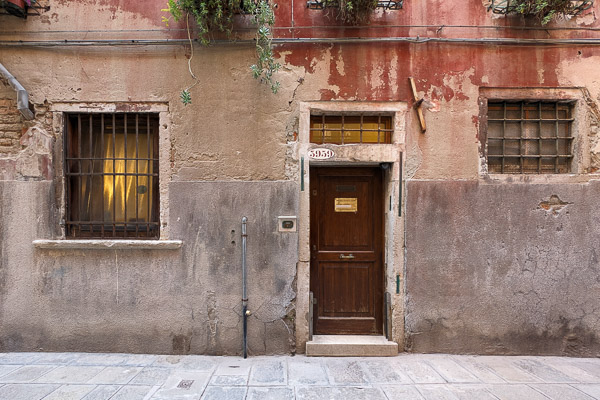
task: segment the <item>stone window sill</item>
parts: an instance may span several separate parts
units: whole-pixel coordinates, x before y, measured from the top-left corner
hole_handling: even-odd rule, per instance
[[[95,240],[33,240],[34,247],[40,249],[52,249],[59,250],[74,249],[121,250],[129,249],[134,250],[138,249],[151,250],[174,250],[182,247],[184,241],[178,240],[122,240],[99,239]]]

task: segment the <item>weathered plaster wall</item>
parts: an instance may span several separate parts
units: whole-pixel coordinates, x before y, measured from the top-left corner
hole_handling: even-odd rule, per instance
[[[407,285],[406,346],[409,351],[492,354],[544,354],[594,356],[600,355],[600,313],[598,309],[600,282],[599,245],[592,239],[600,234],[600,214],[597,207],[600,185],[597,180],[582,184],[490,184],[474,181],[437,182],[413,181],[407,183],[406,221],[407,233]]]
[[[0,241],[0,351],[99,351],[151,353],[241,354],[242,333],[241,304],[241,216],[248,216],[248,280],[249,308],[252,312],[249,322],[249,354],[283,354],[293,352],[295,347],[294,326],[295,273],[297,258],[297,233],[277,233],[277,215],[294,215],[297,206],[295,184],[282,182],[230,183],[204,183],[180,182],[172,184],[171,229],[172,237],[185,240],[183,248],[178,250],[33,250],[32,240],[49,235],[48,228],[51,224],[52,182],[2,182],[0,186],[0,210],[2,217]]]
[[[180,91],[195,83],[188,71],[189,46],[0,47],[0,60],[28,90],[36,111],[36,121],[26,124],[14,113],[14,92],[0,82],[0,122],[12,125],[2,129],[0,145],[1,214],[0,318],[0,342],[5,350],[86,350],[152,352],[239,353],[239,290],[236,273],[239,257],[239,220],[244,213],[250,217],[250,251],[255,251],[251,286],[250,351],[257,353],[291,352],[294,348],[295,269],[298,256],[296,236],[274,234],[276,215],[296,215],[298,209],[299,155],[296,151],[301,102],[413,102],[407,78],[413,76],[424,105],[428,131],[422,135],[412,108],[406,114],[403,180],[408,181],[407,223],[390,218],[390,223],[407,228],[409,244],[407,280],[407,348],[416,351],[512,352],[509,333],[524,327],[543,344],[518,347],[514,352],[559,353],[564,347],[557,321],[568,316],[567,332],[574,331],[574,354],[592,355],[598,341],[584,332],[595,324],[578,317],[572,304],[559,305],[554,297],[544,297],[511,326],[493,327],[463,315],[460,323],[447,322],[454,311],[444,309],[445,291],[425,292],[419,282],[409,280],[424,262],[436,264],[441,255],[436,246],[417,246],[416,238],[448,240],[420,209],[435,209],[444,198],[429,191],[430,185],[443,192],[444,185],[475,186],[495,214],[499,204],[504,212],[525,213],[514,204],[525,204],[532,190],[538,203],[557,191],[503,179],[503,184],[477,185],[482,181],[479,101],[483,87],[581,87],[589,93],[581,105],[588,116],[577,133],[587,135],[592,173],[600,167],[598,124],[600,89],[596,71],[600,58],[594,46],[533,47],[427,43],[282,44],[275,47],[283,69],[276,76],[282,87],[276,96],[249,75],[256,51],[251,44],[240,43],[205,47],[195,45],[191,67],[199,80],[192,90],[193,104],[185,108],[178,99]],[[182,251],[77,251],[33,250],[33,239],[61,238],[61,116],[53,104],[164,104],[169,122],[162,125],[161,180],[170,197],[161,211],[169,228],[166,238],[184,240]],[[370,27],[344,27],[322,12],[307,9],[305,0],[278,2],[275,36],[299,38],[322,37],[386,37],[399,36],[452,38],[509,37],[550,39],[596,37],[598,4],[583,17],[550,23],[549,29],[532,29],[532,23],[519,18],[494,16],[486,12],[482,0],[409,2],[401,12],[377,12]],[[184,24],[171,24],[168,30],[160,21],[164,1],[83,0],[76,2],[62,0],[49,2],[50,11],[24,20],[0,15],[0,40],[147,39],[185,38]],[[472,235],[473,228],[495,222],[502,233],[512,227],[500,213],[490,220],[474,194],[465,198],[476,213],[459,202],[443,216],[459,237]],[[489,295],[521,308],[533,304],[528,295],[512,297],[512,285],[521,283],[519,264],[510,264],[501,285],[491,287]],[[576,237],[585,213],[594,213],[594,203],[582,195],[567,201],[579,210],[576,219],[563,213],[546,221],[565,220]],[[484,260],[470,254],[443,278],[464,276],[463,271],[478,271]],[[563,278],[550,288],[561,297],[581,292],[575,281]],[[395,296],[394,335],[402,335],[403,289]],[[485,318],[469,297],[452,292],[454,304]],[[402,274],[404,266],[398,255],[396,264],[388,267],[388,291],[395,292],[393,271]],[[575,262],[583,260],[590,240],[572,241]],[[450,242],[443,257],[458,257],[467,244]],[[300,344],[307,339],[306,306],[299,316]],[[490,254],[502,261],[509,257],[487,241]],[[305,254],[300,267],[303,280],[308,281],[308,259]],[[577,188],[580,193],[596,185],[558,185],[556,189]],[[532,211],[523,216],[536,223],[541,221],[540,213]],[[410,195],[419,188],[424,193],[420,204]],[[525,251],[512,236],[506,240],[518,251]],[[473,339],[473,349],[466,347],[461,332]],[[594,175],[579,175],[574,181],[588,181]],[[401,255],[403,238],[394,236],[401,244],[393,253]],[[428,320],[445,322],[428,329]],[[494,189],[505,201],[496,205]],[[252,249],[252,237],[260,238],[256,249]],[[591,283],[596,278],[589,268],[586,273]],[[435,269],[427,282],[437,283]],[[541,263],[551,256],[538,254]],[[554,232],[553,243],[563,243]]]

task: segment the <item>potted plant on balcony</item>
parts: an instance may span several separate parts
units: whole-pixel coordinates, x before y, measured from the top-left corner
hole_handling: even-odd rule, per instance
[[[493,13],[500,14],[512,14],[512,13],[535,17],[543,25],[545,25],[557,16],[561,16],[570,15],[575,16],[590,8],[593,4],[593,0],[491,0],[488,10],[492,10]]]
[[[26,18],[27,14],[27,7],[31,5],[31,0],[4,0],[3,5],[6,11],[11,14],[22,18]]]
[[[274,12],[268,0],[168,0],[168,8],[163,10],[169,12],[175,21],[183,19],[193,18],[196,24],[200,41],[204,44],[209,45],[213,32],[224,32],[228,38],[232,37],[234,14],[250,14],[256,27],[256,35],[255,40],[256,44],[257,62],[250,67],[254,78],[258,79],[270,86],[271,90],[276,93],[280,84],[274,79],[273,75],[281,66],[275,61],[272,46],[272,30],[275,20]],[[186,105],[191,103],[191,96],[189,91],[195,84],[182,91],[181,100]],[[163,20],[168,26],[169,18],[163,16]],[[192,72],[190,63],[190,73],[197,83],[197,79]],[[188,25],[188,37],[191,43]]]
[[[323,8],[337,9],[336,18],[348,24],[357,25],[362,25],[368,23],[373,12],[378,6],[380,0],[322,0],[321,3]]]

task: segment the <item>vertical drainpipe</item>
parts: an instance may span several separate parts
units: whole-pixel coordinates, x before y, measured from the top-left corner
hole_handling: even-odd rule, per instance
[[[33,120],[34,116],[33,112],[29,108],[29,102],[28,93],[26,90],[14,76],[0,63],[0,74],[7,80],[9,84],[17,93],[17,107],[20,112],[26,120]]]
[[[248,218],[244,216],[242,219],[242,293],[242,305],[243,327],[243,356],[245,360],[247,357],[247,319],[250,313],[247,309],[248,302],[247,295],[247,279],[246,258],[247,230],[246,232]]]

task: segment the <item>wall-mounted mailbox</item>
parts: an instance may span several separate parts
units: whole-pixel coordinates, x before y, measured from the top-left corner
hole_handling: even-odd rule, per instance
[[[278,219],[278,231],[281,232],[296,232],[297,230],[297,217],[295,216],[279,216]]]

